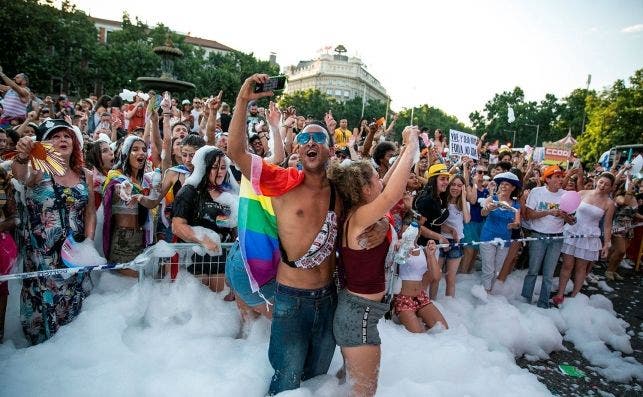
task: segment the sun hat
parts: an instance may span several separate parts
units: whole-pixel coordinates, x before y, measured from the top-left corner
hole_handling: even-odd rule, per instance
[[[445,164],[435,164],[431,166],[430,165],[428,172],[428,178],[430,178],[434,176],[439,176],[441,175],[450,176],[450,174]]]
[[[498,184],[498,185],[503,182],[507,182],[520,189],[522,185],[520,181],[516,175],[511,172],[503,172],[498,174],[492,179]]]

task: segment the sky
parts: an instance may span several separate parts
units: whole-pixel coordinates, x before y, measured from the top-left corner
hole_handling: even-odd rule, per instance
[[[275,52],[281,68],[318,56],[322,48],[342,44],[348,49],[348,54],[360,57],[368,69],[385,87],[392,99],[391,109],[398,110],[426,103],[439,108],[469,124],[469,113],[481,109],[495,94],[521,86],[528,100],[541,100],[547,92],[563,98],[576,88],[585,87],[588,74],[592,75],[590,88],[601,89],[620,79],[626,79],[643,66],[643,2],[634,0],[511,1],[507,0],[472,1],[372,1],[368,3],[332,0],[315,3],[290,0],[259,2],[255,0],[219,2],[181,1],[71,0],[78,8],[95,17],[121,21],[123,10],[151,25],[161,23],[178,32],[217,41],[243,52],[251,52],[261,59],[268,59],[270,52]]]

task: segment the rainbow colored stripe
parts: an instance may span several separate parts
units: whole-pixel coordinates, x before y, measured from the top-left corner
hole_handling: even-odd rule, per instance
[[[240,188],[238,231],[241,252],[253,293],[258,291],[260,287],[276,277],[278,266],[281,259],[276,216],[269,196],[278,196],[287,192],[301,183],[304,177],[304,173],[290,167],[286,169],[264,162],[260,157],[253,155],[252,159],[251,180],[242,177]]]

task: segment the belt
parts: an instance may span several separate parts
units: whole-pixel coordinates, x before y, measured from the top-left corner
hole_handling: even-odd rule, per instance
[[[534,233],[536,233],[541,235],[554,237],[555,236],[563,236],[563,234],[562,232],[558,233],[544,233],[533,230],[531,231]]]

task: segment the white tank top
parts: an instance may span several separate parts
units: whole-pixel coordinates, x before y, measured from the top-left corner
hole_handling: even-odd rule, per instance
[[[427,270],[427,262],[424,250],[420,248],[420,254],[416,256],[410,255],[407,259],[405,264],[399,265],[399,276],[401,280],[406,281],[421,281],[424,274]]]

